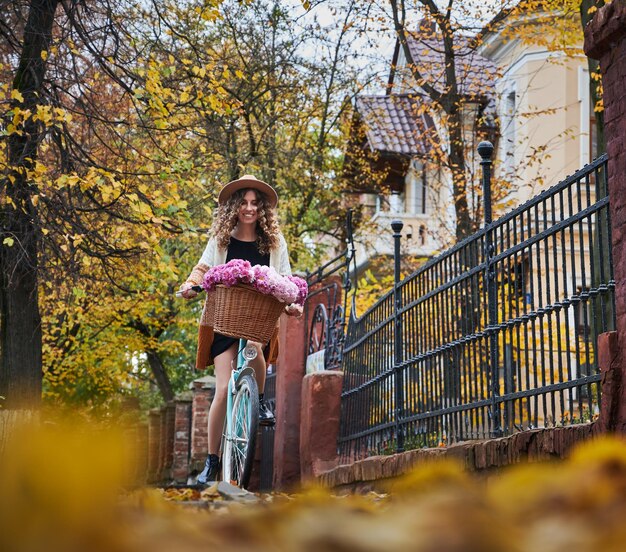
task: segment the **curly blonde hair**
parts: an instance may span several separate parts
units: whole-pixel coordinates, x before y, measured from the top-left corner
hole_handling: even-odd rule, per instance
[[[280,231],[278,221],[267,197],[261,192],[253,188],[244,188],[235,192],[222,204],[217,207],[210,233],[215,236],[219,248],[226,249],[230,241],[231,234],[238,222],[238,213],[246,193],[251,190],[255,192],[257,203],[257,238],[256,242],[258,250],[263,255],[267,254],[278,246]]]

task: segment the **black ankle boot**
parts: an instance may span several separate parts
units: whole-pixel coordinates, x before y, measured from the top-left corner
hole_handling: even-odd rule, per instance
[[[199,474],[197,479],[197,483],[201,484],[205,484],[219,480],[220,463],[219,458],[216,454],[209,454],[205,462],[205,466],[201,473]]]
[[[259,421],[260,425],[265,426],[271,426],[275,425],[275,417],[273,413],[265,401],[262,397],[260,397],[259,406]]]

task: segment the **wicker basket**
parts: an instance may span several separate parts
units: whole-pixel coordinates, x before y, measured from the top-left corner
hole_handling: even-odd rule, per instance
[[[243,338],[266,344],[273,335],[279,317],[284,310],[285,304],[279,301],[272,296],[263,294],[246,285],[238,285],[231,287],[218,285],[215,294],[214,330],[219,333],[233,337]]]
[[[206,294],[205,302],[203,308],[200,321],[200,325],[207,326],[214,326],[215,298],[216,293],[212,291]]]

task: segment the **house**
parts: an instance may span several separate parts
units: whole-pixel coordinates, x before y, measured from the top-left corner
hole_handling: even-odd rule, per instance
[[[495,144],[494,175],[499,187],[494,194],[496,216],[524,202],[589,162],[594,154],[593,113],[590,108],[588,71],[584,55],[560,50],[548,43],[535,44],[515,35],[515,23],[501,13],[476,39],[457,38],[455,61],[459,94],[462,99],[462,131],[465,144],[465,166],[468,182],[468,208],[477,229],[482,219],[482,196],[477,145],[485,138]],[[454,204],[451,175],[445,156],[449,148],[445,115],[426,92],[429,88],[442,92],[444,88],[445,61],[441,41],[434,26],[422,21],[416,31],[406,37],[407,46],[420,80],[410,70],[404,50],[398,41],[391,64],[388,86],[383,94],[358,96],[355,101],[344,174],[367,223],[357,232],[356,239],[364,245],[356,258],[360,269],[366,268],[374,257],[393,255],[393,242],[390,220],[403,220],[403,252],[420,257],[430,257],[456,242]],[[533,24],[533,16],[523,17],[524,25]]]
[[[558,35],[553,42],[546,38],[537,44],[523,38],[523,31],[515,33],[515,26],[530,26],[537,19],[540,31],[546,28],[545,14],[534,14],[511,22],[504,19],[481,34],[478,52],[496,65],[499,76],[495,83],[500,137],[497,154],[500,174],[514,182],[515,204],[521,203],[589,163],[598,154],[595,139],[595,121],[590,99],[590,83],[586,57],[582,51],[582,31],[580,44],[558,47]]]
[[[429,189],[430,176],[426,161],[431,157],[433,144],[438,139],[433,121],[429,114],[420,110],[423,101],[410,94],[389,94],[380,96],[359,96],[355,103],[354,136],[359,135],[358,143],[354,143],[346,162],[345,175],[352,171],[353,177],[352,192],[359,195],[359,202],[363,207],[363,220],[366,231],[359,234],[356,239],[366,246],[357,248],[357,266],[364,267],[372,256],[384,256],[393,255],[393,244],[390,239],[390,225],[392,220],[399,219],[404,222],[405,247],[409,246],[411,254],[427,257],[431,256],[440,248],[441,243],[433,239],[427,229],[431,211],[432,194]],[[366,155],[359,158],[353,149],[358,148],[368,148]]]

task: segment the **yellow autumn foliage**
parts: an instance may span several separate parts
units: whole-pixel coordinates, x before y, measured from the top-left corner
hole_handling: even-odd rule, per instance
[[[567,462],[519,465],[485,479],[465,472],[457,462],[434,460],[393,481],[385,494],[338,496],[315,486],[292,495],[266,495],[256,504],[210,505],[222,499],[210,488],[201,493],[195,490],[131,489],[137,472],[130,433],[118,422],[114,430],[81,424],[67,423],[30,424],[17,429],[0,454],[0,489],[0,549],[15,552],[130,551],[147,552],[219,550],[234,551],[377,551],[398,550],[452,552],[616,552],[625,549],[626,529],[626,442],[616,437],[602,437],[577,447]]]

